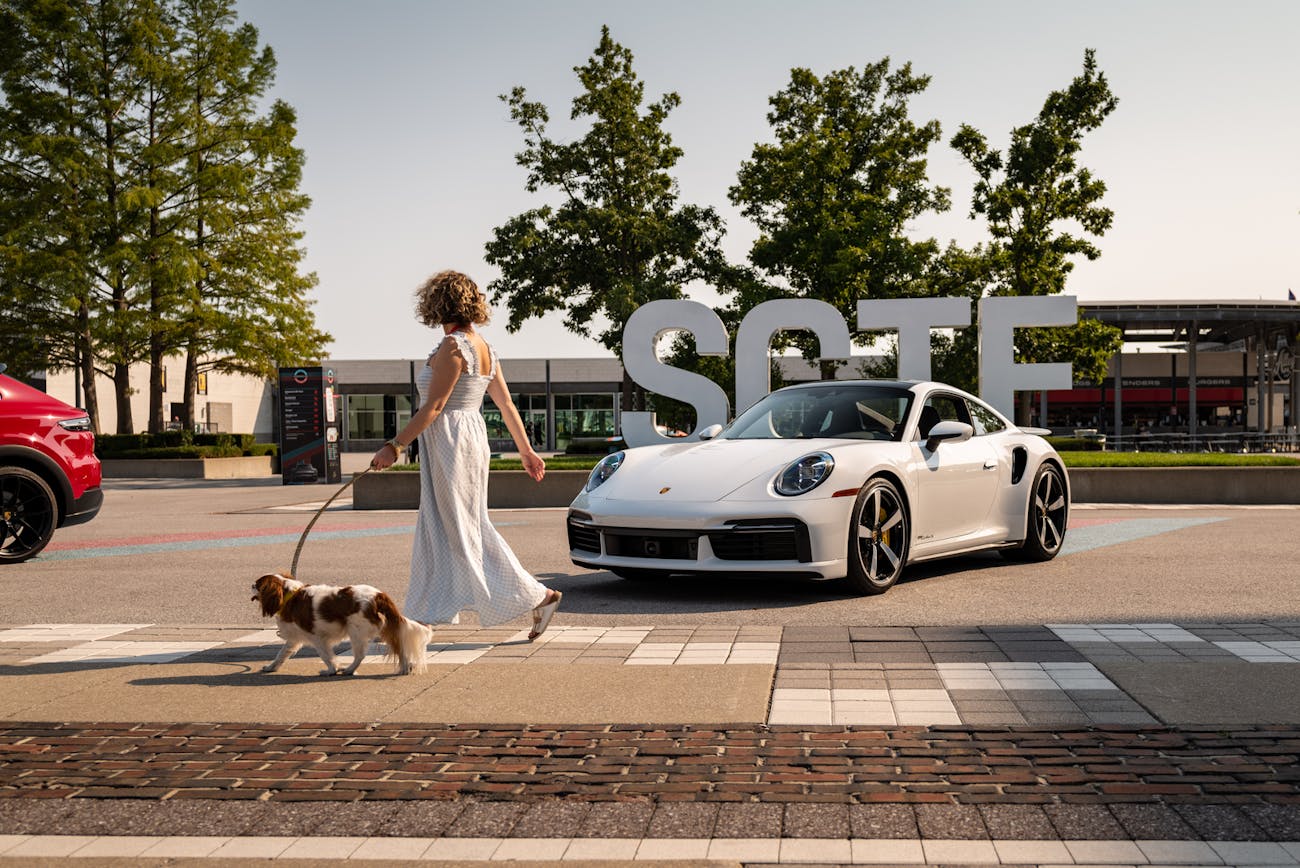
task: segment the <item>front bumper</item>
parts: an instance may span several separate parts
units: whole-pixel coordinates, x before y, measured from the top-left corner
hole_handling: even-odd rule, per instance
[[[89,521],[95,517],[102,506],[103,498],[103,490],[98,487],[85,489],[81,497],[75,499],[70,503],[68,511],[61,519],[60,526],[66,526],[80,524]]]
[[[572,505],[566,522],[572,562],[593,569],[631,569],[675,573],[758,573],[802,576],[817,579],[838,579],[847,574],[847,537],[853,498],[825,498],[788,505],[771,501],[732,503],[674,503],[662,512],[651,514],[638,502],[589,499],[584,493]]]

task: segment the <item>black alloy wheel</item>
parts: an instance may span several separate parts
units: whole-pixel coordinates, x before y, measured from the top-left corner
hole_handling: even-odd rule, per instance
[[[0,467],[0,564],[22,562],[38,554],[50,541],[58,522],[58,510],[55,496],[49,485],[36,473],[20,467]]]
[[[1053,463],[1043,463],[1035,477],[1029,499],[1025,542],[1022,547],[1008,552],[1013,558],[1031,561],[1045,561],[1053,559],[1061,550],[1067,529],[1069,504],[1062,472]]]
[[[897,488],[887,479],[878,477],[868,481],[859,494],[854,507],[848,543],[848,584],[859,593],[873,595],[884,593],[897,582],[905,566],[910,538],[910,523],[903,499]]]

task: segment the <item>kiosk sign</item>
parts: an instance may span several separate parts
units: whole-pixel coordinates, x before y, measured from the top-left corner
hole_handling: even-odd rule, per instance
[[[334,398],[334,369],[318,367],[284,367],[279,369],[280,412],[280,446],[282,483],[286,485],[323,482],[341,483],[341,468]]]

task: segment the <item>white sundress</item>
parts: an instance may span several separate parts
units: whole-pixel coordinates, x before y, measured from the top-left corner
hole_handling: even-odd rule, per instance
[[[482,375],[474,344],[460,332],[450,334],[469,367],[459,378],[440,415],[419,435],[421,491],[411,565],[411,578],[404,606],[407,616],[428,623],[458,623],[461,610],[475,610],[483,626],[495,626],[526,614],[542,603],[548,592],[521,564],[488,518],[487,492],[490,450],[481,407],[487,386],[495,375],[498,364],[496,353],[489,346],[490,364],[488,375]],[[416,378],[422,404],[427,401],[433,370],[426,364]]]

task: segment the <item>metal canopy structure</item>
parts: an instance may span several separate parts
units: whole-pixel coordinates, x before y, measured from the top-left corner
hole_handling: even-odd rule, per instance
[[[1267,354],[1281,342],[1289,350],[1292,361],[1300,354],[1300,301],[1207,300],[1195,302],[1141,301],[1090,302],[1079,304],[1080,316],[1094,319],[1120,328],[1125,341],[1186,342],[1188,354],[1189,390],[1189,413],[1188,434],[1194,438],[1197,432],[1196,383],[1196,363],[1200,344],[1230,344],[1241,340],[1246,347],[1253,347],[1256,355],[1257,428],[1261,433],[1270,427],[1273,389],[1279,365],[1266,366]],[[1120,431],[1122,416],[1122,353],[1117,355],[1114,395],[1115,432]],[[1292,371],[1289,376],[1292,425],[1296,424],[1297,408],[1300,404],[1300,379]]]

